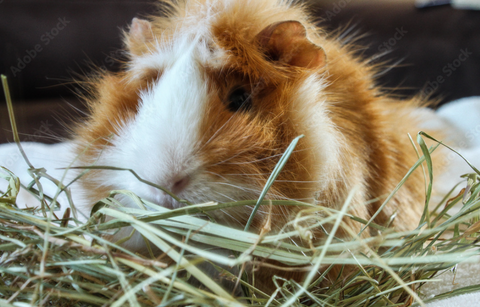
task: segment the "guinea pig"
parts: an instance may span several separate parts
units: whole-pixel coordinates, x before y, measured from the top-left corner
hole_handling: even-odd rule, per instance
[[[75,129],[74,139],[81,164],[86,166],[94,164],[133,169],[142,178],[156,184],[193,203],[222,202],[257,199],[279,159],[294,138],[304,135],[265,198],[272,200],[295,200],[337,209],[343,205],[350,193],[354,191],[349,213],[368,221],[376,213],[385,198],[418,160],[407,134],[418,132],[421,123],[416,109],[427,103],[421,99],[398,100],[387,95],[376,85],[374,76],[378,69],[357,57],[352,49],[316,25],[304,7],[291,1],[273,0],[174,0],[158,2],[165,13],[147,20],[134,18],[124,36],[125,48],[128,59],[122,72],[101,72],[89,82],[91,95],[87,100],[91,113],[90,117]],[[95,169],[89,172],[81,179],[83,211],[88,212],[97,201],[109,195],[109,191],[124,189],[133,191],[143,198],[167,208],[177,208],[183,205],[164,192],[140,182],[129,173]],[[418,224],[424,205],[425,184],[421,172],[415,172],[373,221],[380,225],[390,225],[400,231],[414,229]],[[302,209],[294,206],[273,206],[271,210],[258,210],[249,231],[259,232],[269,214],[273,217],[272,232],[278,231]],[[253,208],[248,206],[228,209],[216,213],[216,220],[232,227],[244,228]],[[302,272],[282,272],[269,269],[258,271],[256,277],[263,289],[271,289],[273,274],[289,278],[302,279]],[[357,233],[363,225],[346,218],[344,224]],[[142,250],[141,240],[131,240],[124,245],[133,250]],[[321,241],[324,235],[320,230],[313,234],[314,240]],[[349,236],[341,228],[338,235]]]

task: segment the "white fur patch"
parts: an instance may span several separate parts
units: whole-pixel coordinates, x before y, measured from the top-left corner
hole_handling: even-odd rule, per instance
[[[314,148],[307,149],[317,156],[313,159],[317,162],[311,165],[311,172],[318,175],[318,183],[326,182],[323,178],[327,178],[339,170],[338,160],[340,155],[340,149],[345,141],[342,135],[337,129],[336,125],[332,121],[327,109],[325,100],[321,99],[321,94],[325,87],[325,83],[321,80],[319,80],[320,76],[314,74],[308,77],[299,88],[296,95],[294,95],[295,99],[291,102],[291,109],[293,121],[301,124],[299,132],[303,133],[306,137],[305,141]],[[323,185],[318,188],[323,189]]]
[[[194,159],[196,149],[198,145],[200,125],[208,99],[207,84],[198,61],[198,49],[195,42],[189,43],[185,40],[179,42],[171,52],[175,54],[175,60],[166,61],[162,62],[163,70],[162,76],[141,93],[137,115],[132,120],[124,124],[112,141],[112,146],[108,146],[97,164],[131,168],[143,178],[154,183],[169,189],[176,179],[195,171],[198,166]],[[117,189],[127,189],[136,191],[139,195],[156,202],[161,202],[170,197],[157,190],[140,182],[129,173],[123,172],[104,171],[104,176],[108,177],[108,184],[113,186]]]

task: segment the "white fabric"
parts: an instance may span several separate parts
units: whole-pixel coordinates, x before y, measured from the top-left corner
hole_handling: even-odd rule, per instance
[[[43,168],[47,170],[47,174],[56,179],[62,181],[63,184],[68,184],[74,177],[74,171],[66,172],[65,168],[69,167],[70,163],[75,160],[75,156],[72,152],[72,144],[67,142],[49,145],[40,143],[28,142],[23,142],[22,147],[29,161],[34,168]],[[0,166],[5,167],[16,175],[20,180],[23,185],[28,185],[34,179],[27,171],[28,165],[15,143],[8,144],[0,144]],[[40,203],[36,197],[22,188],[17,198],[17,205],[20,207],[33,207],[40,206]],[[58,187],[55,183],[45,178],[41,178],[40,182],[42,186],[44,194],[52,197],[56,195]],[[60,218],[68,206],[67,196],[63,193],[58,196],[57,200],[62,206],[61,210],[54,213]],[[0,180],[0,191],[5,191],[7,186],[6,180]],[[0,172],[4,172],[1,168]]]
[[[437,110],[437,114],[447,121],[450,125],[459,131],[464,133],[461,135],[463,143],[459,146],[467,148],[476,148],[480,147],[480,97],[472,97],[468,98],[463,98],[444,105]]]
[[[448,270],[437,276],[433,279],[440,281],[433,281],[425,284],[421,291],[422,298],[426,299],[433,298],[437,295],[468,286],[480,284],[480,260],[477,259],[472,262],[464,263],[460,263],[454,272],[453,270]],[[429,307],[458,306],[466,307],[475,306],[480,306],[480,292],[475,292],[474,294],[455,296],[449,299],[437,300],[426,305]],[[471,302],[475,302],[474,298],[476,301],[475,305]]]
[[[445,105],[437,110],[437,114],[448,123],[451,136],[455,139],[458,151],[471,163],[476,167],[480,169],[480,97],[471,97],[458,100]],[[424,299],[432,298],[440,294],[471,285],[476,285],[480,284],[480,262],[477,258],[474,262],[462,263],[458,265],[455,273],[451,271],[446,271],[434,278],[441,281],[427,283],[422,289],[421,294]],[[473,172],[468,165],[454,153],[449,153],[447,157],[447,171],[436,181],[440,182],[439,188],[445,192],[452,188],[452,178],[458,178],[459,174]],[[467,307],[480,306],[480,291],[467,294],[461,295],[446,299],[435,300],[427,304],[428,307]]]
[[[437,300],[426,305],[429,307],[471,307],[480,306],[480,293],[476,292],[472,292],[474,293],[469,293],[442,300]]]

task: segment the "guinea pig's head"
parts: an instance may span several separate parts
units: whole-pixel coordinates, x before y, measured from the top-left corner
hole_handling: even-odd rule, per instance
[[[222,6],[222,11],[205,13],[201,9],[194,14],[186,8],[178,8],[167,18],[154,18],[150,21],[134,19],[125,38],[129,58],[124,71],[117,73],[105,73],[93,81],[93,97],[90,102],[92,115],[90,119],[76,131],[81,163],[133,169],[141,178],[161,186],[182,198],[194,203],[210,201],[227,202],[257,198],[281,156],[294,138],[301,134],[305,135],[269,192],[267,198],[312,201],[322,177],[327,175],[330,156],[335,152],[336,140],[335,131],[322,104],[323,76],[326,70],[326,56],[324,50],[311,40],[302,20],[289,20],[279,13],[268,18],[262,17],[258,7],[243,8]],[[128,172],[109,170],[95,170],[88,173],[82,180],[87,200],[91,203],[106,196],[113,189],[129,189],[143,198],[169,208],[175,208],[181,205],[162,191],[141,182]],[[224,211],[218,219],[234,225],[244,225],[251,212],[251,207]],[[274,207],[273,212],[277,221],[289,218],[290,208]],[[258,227],[264,212],[260,210],[254,227]],[[323,139],[319,146],[313,139]],[[260,6],[252,1],[248,1],[251,6]]]

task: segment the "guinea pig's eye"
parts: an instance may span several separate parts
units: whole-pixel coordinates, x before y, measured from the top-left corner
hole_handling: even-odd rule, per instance
[[[229,110],[233,112],[242,111],[248,111],[252,106],[252,102],[251,93],[244,89],[245,88],[240,87],[235,89],[229,94],[227,102],[227,106]]]

